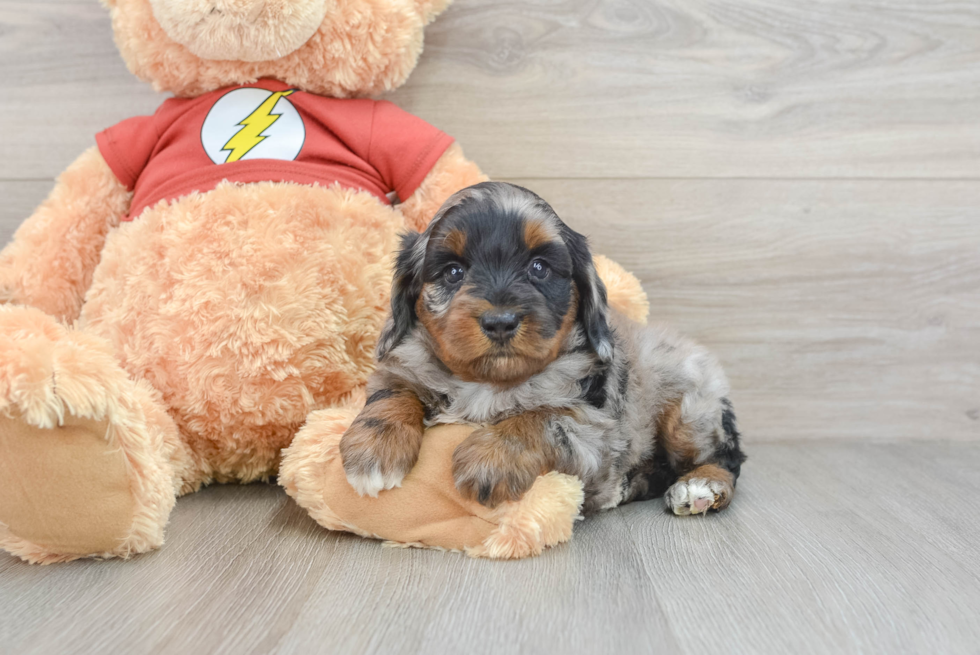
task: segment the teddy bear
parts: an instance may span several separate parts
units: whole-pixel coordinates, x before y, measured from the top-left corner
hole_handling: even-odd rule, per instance
[[[171,96],[152,116],[132,117],[96,135],[95,143],[62,173],[48,198],[22,225],[0,255],[0,548],[32,563],[54,563],[85,557],[128,557],[158,548],[176,498],[213,482],[245,482],[275,478],[322,526],[403,544],[465,551],[473,556],[522,557],[568,539],[581,502],[581,483],[558,473],[543,474],[523,499],[491,510],[460,498],[450,476],[451,451],[473,428],[441,425],[428,430],[418,464],[400,488],[362,499],[348,486],[337,455],[337,442],[364,402],[364,387],[389,301],[392,262],[400,231],[423,229],[450,194],[487,178],[450,136],[389,102],[370,99],[405,83],[422,50],[424,27],[446,8],[450,0],[103,0],[111,16],[116,43],[131,72]],[[646,301],[638,281],[613,262],[596,257],[613,305],[640,320],[646,317]]]

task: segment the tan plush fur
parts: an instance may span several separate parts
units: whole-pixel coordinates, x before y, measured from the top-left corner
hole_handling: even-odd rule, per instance
[[[116,178],[96,148],[92,146],[61,174],[54,189],[32,217],[21,225],[10,244],[0,252],[0,302],[29,304],[65,321],[74,320],[79,314],[84,294],[90,283],[108,232],[127,211],[131,195]]]
[[[540,554],[544,548],[568,541],[571,537],[573,524],[578,518],[584,495],[581,481],[574,477],[555,472],[550,472],[537,479],[530,489],[519,501],[502,505],[491,512],[487,519],[498,526],[479,545],[464,549],[471,557],[485,557],[493,559],[516,559]]]
[[[111,341],[126,371],[163,391],[184,439],[204,464],[207,479],[248,481],[275,474],[280,453],[313,410],[329,407],[364,381],[373,367],[373,349],[382,325],[389,294],[391,258],[403,221],[400,214],[365,192],[282,183],[224,184],[206,194],[195,194],[147,210],[135,221],[121,225],[109,238],[80,319],[82,327]]]
[[[616,262],[602,255],[595,255],[593,259],[597,274],[603,281],[606,286],[609,304],[614,307],[626,317],[633,321],[644,324],[648,321],[649,309],[649,302],[638,279]]]
[[[259,2],[244,0],[149,0],[155,17],[166,35],[202,59],[223,60],[237,60],[254,62],[280,58],[291,53],[308,41],[322,23],[326,12],[333,4],[324,0],[266,0]]]
[[[453,0],[416,0],[416,5],[421,13],[426,24],[430,22],[450,4]]]
[[[249,481],[277,474],[283,449],[287,450],[280,477],[290,493],[326,527],[417,542],[410,532],[401,533],[407,515],[386,514],[370,504],[342,516],[328,490],[347,484],[342,471],[332,472],[331,448],[364,403],[364,384],[374,365],[373,353],[389,302],[392,260],[400,230],[424,228],[447,196],[486,178],[456,144],[447,150],[412,196],[393,209],[369,194],[341,188],[281,183],[231,184],[160,203],[121,224],[132,199],[95,148],[86,152],[62,174],[48,199],[26,220],[0,257],[0,547],[31,562],[50,563],[84,557],[125,557],[159,547],[175,498],[211,481]],[[412,71],[422,48],[424,26],[449,4],[449,0],[215,0],[215,5],[189,0],[103,0],[110,11],[116,42],[130,70],[159,90],[186,97],[268,76],[310,93],[336,97],[367,96],[400,86]],[[496,515],[497,534],[458,546],[493,558],[530,555],[569,536],[582,491],[571,480],[549,480],[541,492]],[[442,498],[463,524],[480,524],[452,487],[449,458],[429,460],[444,473],[440,489],[423,485],[412,492],[417,499]],[[642,305],[636,281],[620,270],[626,297]],[[72,502],[82,503],[71,529],[57,530]],[[207,8],[206,24],[191,20]],[[70,446],[85,456],[73,461]]]
[[[150,0],[105,0],[111,11],[116,42],[131,71],[161,91],[169,91],[179,96],[194,96],[229,85],[248,83],[263,77],[274,78],[312,93],[336,97],[369,96],[399,87],[408,78],[422,49],[425,20],[419,9],[427,11],[426,18],[433,18],[440,6],[449,5],[445,0],[330,0],[323,23],[306,43],[280,58],[251,62],[203,59],[167,35],[154,16]]]
[[[179,438],[174,423],[166,414],[159,393],[143,381],[133,382],[117,364],[109,344],[97,336],[69,329],[37,309],[7,305],[0,307],[0,414],[18,418],[32,426],[51,429],[63,423],[66,415],[108,421],[108,429],[104,435],[107,451],[122,450],[132,496],[133,514],[129,519],[130,527],[111,550],[93,553],[45,550],[44,544],[32,544],[0,528],[0,547],[35,562],[64,561],[82,556],[128,556],[160,545],[163,540],[163,529],[184,476],[190,476],[195,467],[194,458]],[[4,484],[12,482],[13,474],[8,463]],[[33,481],[51,485],[59,484],[57,480]]]

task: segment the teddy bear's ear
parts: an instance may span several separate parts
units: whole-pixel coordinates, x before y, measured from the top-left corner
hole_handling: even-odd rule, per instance
[[[428,24],[438,16],[454,0],[416,0],[419,11],[425,23]]]

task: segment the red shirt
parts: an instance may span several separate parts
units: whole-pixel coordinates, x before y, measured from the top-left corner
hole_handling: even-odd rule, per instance
[[[403,200],[409,198],[454,139],[387,101],[333,99],[306,93],[274,80],[261,80],[253,84],[217,90],[195,98],[172,98],[164,102],[154,115],[129,118],[95,136],[100,152],[120,182],[134,193],[128,219],[138,216],[146,207],[196,191],[209,191],[225,179],[233,182],[288,181],[302,184],[339,185],[370,192],[389,205],[386,195],[393,191]]]

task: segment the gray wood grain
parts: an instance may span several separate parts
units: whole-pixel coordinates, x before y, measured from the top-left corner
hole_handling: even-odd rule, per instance
[[[572,542],[532,560],[513,562],[476,561],[451,553],[383,548],[376,542],[321,530],[275,486],[216,486],[179,500],[162,550],[127,561],[83,562],[37,568],[0,554],[0,653],[118,652],[135,653],[622,653],[976,653],[980,642],[980,521],[973,505],[980,488],[980,443],[880,443],[839,441],[754,445],[729,511],[702,518],[669,516],[659,499],[614,510],[579,524]]]
[[[458,134],[463,144],[491,175],[505,177],[978,177],[980,169],[980,5],[956,0],[924,0],[902,2],[778,0],[585,0],[516,2],[482,0],[458,2],[428,31],[428,56],[397,99]],[[494,102],[474,102],[490,96]]]
[[[493,177],[980,177],[980,4],[958,0],[905,0],[901,2],[778,0],[535,0],[528,2],[459,0],[427,30],[427,51],[408,85],[391,96],[400,104],[457,137],[472,157]],[[92,141],[93,133],[129,116],[153,111],[161,98],[128,73],[115,50],[106,14],[95,0],[6,0],[0,7],[0,84],[8,90],[0,104],[0,124],[5,125],[0,179],[51,178]]]

